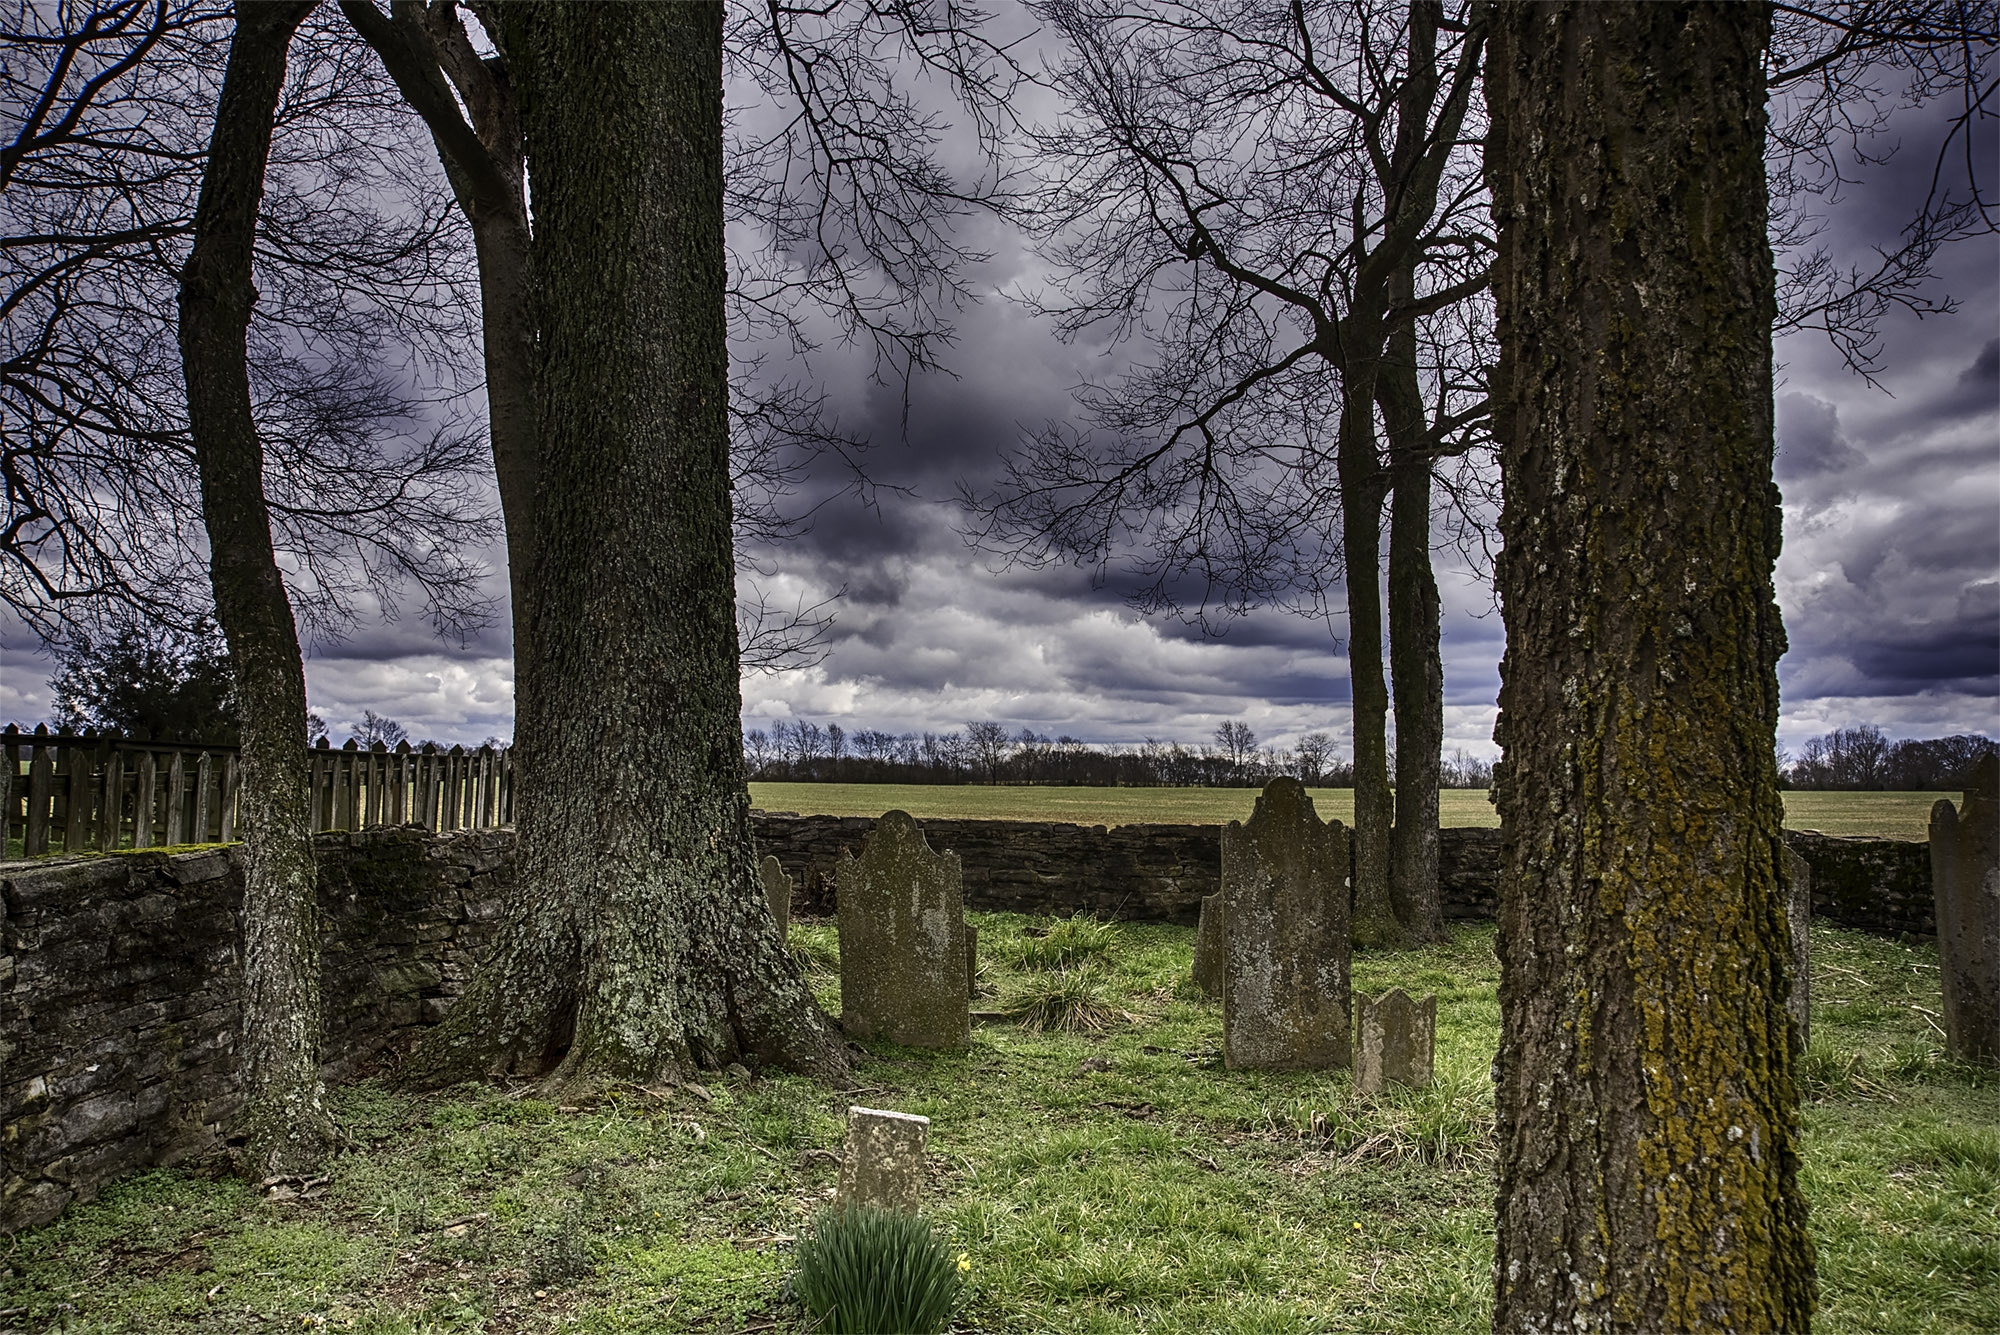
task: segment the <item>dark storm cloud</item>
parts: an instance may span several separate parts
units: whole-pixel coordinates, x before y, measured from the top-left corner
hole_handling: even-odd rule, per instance
[[[1840,434],[1838,409],[1832,404],[1809,394],[1795,392],[1778,396],[1776,420],[1777,448],[1775,470],[1779,482],[1837,472],[1866,462],[1866,456],[1856,449]]]
[[[1941,418],[1971,417],[1992,412],[2000,402],[2000,337],[1988,341],[1975,359],[1961,374],[1952,392],[1940,397],[1933,409]]]
[[[1984,617],[1907,627],[1898,639],[1860,646],[1851,660],[1858,671],[1888,694],[1902,694],[1941,688],[1985,694],[2000,694],[2000,623],[1991,619],[1992,609]]]

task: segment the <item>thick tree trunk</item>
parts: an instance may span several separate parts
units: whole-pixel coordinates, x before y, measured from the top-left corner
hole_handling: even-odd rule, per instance
[[[253,244],[274,120],[291,36],[314,5],[307,3],[245,5],[239,11],[196,212],[194,241],[181,281],[179,334],[192,438],[197,456],[214,599],[233,665],[241,730],[241,809],[245,864],[242,1021],[237,1059],[246,1099],[242,1120],[244,1167],[253,1175],[302,1172],[319,1161],[331,1135],[320,1082],[321,1018],[318,903],[304,770],[306,705],[300,648],[284,581],[275,560],[262,481],[263,453],[252,415],[245,340],[253,304]]]
[[[1413,457],[1399,460],[1393,467],[1388,572],[1391,672],[1396,720],[1395,817],[1391,841],[1392,903],[1399,920],[1417,943],[1438,943],[1450,937],[1443,916],[1440,883],[1439,787],[1443,733],[1443,689],[1440,647],[1440,601],[1431,562],[1429,517],[1431,460],[1420,451]],[[1397,433],[1391,428],[1392,454]]]
[[[1771,20],[1763,5],[1594,3],[1498,5],[1487,77],[1489,178],[1501,237],[1495,271],[1502,352],[1494,399],[1505,486],[1499,578],[1507,636],[1500,727],[1502,1046],[1496,1069],[1500,1144],[1495,1331],[1804,1331],[1813,1302],[1813,1260],[1801,1195],[1774,745],[1782,629],[1772,593],[1781,522],[1772,473],[1772,260],[1767,241],[1760,58]]]
[[[1377,457],[1373,395],[1375,366],[1351,361],[1342,368],[1343,402],[1338,443],[1338,469],[1342,501],[1342,538],[1348,618],[1348,656],[1354,723],[1354,824],[1352,941],[1363,948],[1405,948],[1410,940],[1393,908],[1390,842],[1393,814],[1386,741],[1389,694],[1384,668],[1380,546],[1380,531],[1385,479]]]
[[[552,1086],[655,1079],[744,1058],[830,1075],[846,1069],[841,1039],[808,992],[773,923],[757,879],[742,762],[730,516],[722,210],[721,6],[686,3],[657,5],[518,4],[496,9],[500,39],[524,107],[536,206],[535,265],[542,362],[530,658],[518,728],[532,759],[521,788],[519,894],[492,956],[407,1069],[422,1084],[503,1071],[547,1073]]]

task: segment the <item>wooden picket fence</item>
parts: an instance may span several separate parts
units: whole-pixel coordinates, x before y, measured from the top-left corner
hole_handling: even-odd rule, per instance
[[[43,726],[28,734],[11,725],[0,731],[0,826],[7,850],[31,856],[53,851],[111,850],[228,841],[237,838],[241,767],[236,750],[195,744],[133,741],[106,736],[53,734]],[[343,748],[331,748],[324,739],[304,756],[314,831],[415,823],[434,832],[511,824],[514,780],[511,752],[501,747],[462,748],[361,746],[351,738]]]

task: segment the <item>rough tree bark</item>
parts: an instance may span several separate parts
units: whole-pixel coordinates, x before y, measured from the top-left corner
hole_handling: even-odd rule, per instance
[[[1389,692],[1384,666],[1380,528],[1387,477],[1379,464],[1373,402],[1377,363],[1348,355],[1339,363],[1343,397],[1337,444],[1337,468],[1341,493],[1351,699],[1354,717],[1354,826],[1352,939],[1357,946],[1396,949],[1408,947],[1412,938],[1394,910],[1390,845],[1393,817],[1386,734]],[[1357,281],[1354,305],[1342,321],[1342,339],[1347,345],[1374,349],[1382,346],[1377,311],[1360,307],[1371,291]]]
[[[1774,750],[1782,628],[1772,592],[1781,521],[1772,473],[1773,267],[1767,236],[1760,61],[1771,19],[1764,5],[1566,3],[1497,5],[1488,73],[1488,173],[1501,240],[1494,273],[1502,354],[1493,396],[1505,487],[1499,579],[1507,637],[1500,719],[1502,1046],[1496,1070],[1500,1144],[1495,1331],[1804,1331],[1814,1298],[1813,1258],[1797,1176],[1798,1121]]]
[[[291,36],[314,5],[303,3],[245,5],[238,13],[195,216],[193,244],[181,278],[179,336],[192,437],[198,464],[214,601],[233,665],[241,731],[241,816],[244,835],[243,990],[238,1066],[245,1091],[243,1168],[253,1175],[302,1172],[318,1162],[332,1136],[320,1079],[321,1002],[316,876],[301,755],[306,751],[306,704],[300,647],[283,577],[275,560],[262,478],[263,450],[252,416],[246,342],[253,305],[253,249],[273,126]]]
[[[841,1037],[805,988],[758,888],[742,762],[729,481],[722,202],[721,5],[579,5],[539,3],[495,7],[496,33],[522,100],[536,210],[534,262],[541,359],[531,643],[519,729],[533,762],[522,780],[518,894],[495,948],[457,1005],[412,1058],[408,1078],[424,1084],[502,1072],[545,1074],[551,1088],[659,1078],[745,1058],[831,1076],[846,1069]]]
[[[1392,466],[1388,571],[1391,682],[1396,720],[1394,818],[1390,847],[1392,904],[1400,922],[1418,944],[1438,943],[1450,938],[1443,914],[1440,878],[1439,791],[1443,734],[1443,683],[1440,644],[1440,601],[1430,554],[1431,458],[1425,453]]]
[[[1431,559],[1430,528],[1431,474],[1434,460],[1419,375],[1415,325],[1407,321],[1391,332],[1375,392],[1390,449],[1390,528],[1388,570],[1390,674],[1397,727],[1395,753],[1395,816],[1391,836],[1391,902],[1399,920],[1417,944],[1447,941],[1440,883],[1439,789],[1443,732],[1443,692],[1440,602]],[[1400,265],[1394,284],[1397,304],[1414,302],[1414,263]]]

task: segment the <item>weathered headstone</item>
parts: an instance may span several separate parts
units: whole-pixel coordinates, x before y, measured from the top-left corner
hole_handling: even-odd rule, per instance
[[[857,1204],[914,1213],[919,1207],[925,1163],[928,1117],[850,1105],[837,1199],[842,1206]]]
[[[2000,754],[1989,752],[1977,763],[1965,789],[1962,810],[1942,798],[1932,807],[1929,837],[1947,1049],[1962,1060],[2000,1064]]]
[[[760,876],[770,909],[781,937],[785,936],[788,931],[793,884],[776,855],[765,855],[760,864]]]
[[[1413,1002],[1401,988],[1393,988],[1379,998],[1359,997],[1354,1089],[1358,1095],[1378,1094],[1390,1081],[1419,1089],[1432,1082],[1435,1038],[1436,994],[1429,994],[1420,1002]]]
[[[843,852],[835,867],[841,962],[842,1026],[851,1037],[936,1048],[963,1046],[969,1043],[970,956],[962,905],[960,860],[955,853],[934,853],[907,812],[889,811],[876,823],[858,859]]]
[[[1202,897],[1192,971],[1194,982],[1202,995],[1213,998],[1221,996],[1222,988],[1224,930],[1222,899],[1220,891]]]
[[[1222,830],[1223,992],[1223,1055],[1228,1068],[1316,1069],[1349,1065],[1351,1052],[1348,905],[1349,834],[1339,822],[1322,822],[1299,780],[1287,778],[1272,781],[1259,796],[1249,823],[1232,822]]]
[[[1812,909],[1811,870],[1804,858],[1786,846],[1783,857],[1787,889],[1787,912],[1792,951],[1792,987],[1787,1007],[1795,1023],[1802,1049],[1809,1041],[1811,974],[1810,922]]]

